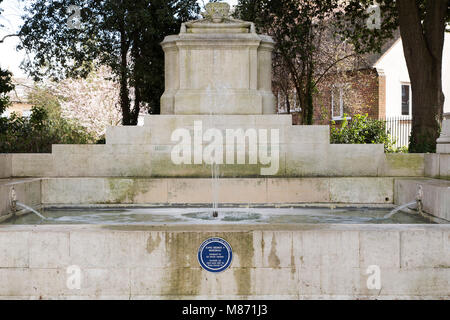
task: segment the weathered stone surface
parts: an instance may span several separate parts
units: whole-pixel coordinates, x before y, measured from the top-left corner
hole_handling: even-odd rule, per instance
[[[10,213],[11,209],[10,206],[12,193],[12,189],[14,189],[16,196],[17,201],[29,206],[39,206],[41,203],[41,183],[40,179],[19,179],[15,180],[0,180],[0,218]]]
[[[401,267],[406,269],[423,268],[450,268],[450,243],[448,235],[438,230],[434,231],[417,230],[419,231],[401,232],[401,254],[400,258],[401,262]]]
[[[29,243],[30,233],[26,232],[19,233],[9,232],[0,232],[0,270],[4,268],[25,268],[29,267]]]
[[[0,154],[0,179],[3,178],[7,178],[11,177],[12,173],[12,155],[10,154]]]
[[[425,176],[433,178],[439,178],[449,180],[450,178],[450,153],[439,153],[435,154],[425,154]]]
[[[328,174],[334,176],[378,176],[380,168],[382,167],[384,160],[384,149],[383,145],[364,144],[356,145],[349,145],[331,144],[329,150],[327,167]]]
[[[439,168],[440,155],[436,154],[426,154],[424,155],[425,167],[425,172],[424,172],[426,177],[435,178],[439,178],[440,175]]]
[[[330,185],[330,179],[326,178],[309,178],[299,179],[291,178],[285,179],[281,178],[267,179],[267,195],[269,204],[270,203],[326,203],[330,202],[330,195],[329,191]]]
[[[440,178],[450,180],[450,154],[440,154],[439,157],[439,172]]]
[[[450,181],[434,179],[399,179],[395,181],[395,194],[396,196],[395,203],[399,205],[409,203],[415,200],[420,185],[423,189],[423,201],[424,211],[437,217],[450,221]]]
[[[450,154],[450,143],[446,143],[448,144],[437,144],[437,148],[436,152],[439,154]]]
[[[57,268],[65,265],[69,265],[69,234],[65,232],[32,232],[29,236],[29,241],[26,246],[29,246],[29,268]]]
[[[156,204],[160,203],[177,204],[211,203],[215,198],[219,203],[254,204],[270,203],[274,204],[287,203],[342,203],[353,204],[358,203],[375,204],[392,203],[394,180],[390,178],[374,178],[244,178],[220,178],[215,185],[211,179],[187,178],[157,179],[129,178],[48,178],[42,180],[42,204],[51,204]]]
[[[286,152],[286,176],[291,177],[324,177],[332,175],[331,170],[328,169],[328,163],[330,155],[330,145],[326,144],[322,144],[318,145],[314,144],[288,144]]]
[[[151,129],[145,126],[142,127],[124,126],[122,127],[108,127],[106,133],[106,140],[108,144],[115,144],[120,145],[119,150],[128,145],[144,145],[151,144],[152,140]],[[158,132],[157,130],[153,132]]]
[[[10,213],[10,188],[5,187],[4,185],[0,185],[0,218],[4,217],[5,216]]]
[[[344,203],[393,203],[394,199],[393,182],[393,178],[375,178],[371,179],[363,178],[342,178],[338,179],[330,179],[330,201],[337,203],[343,202]]]
[[[381,170],[382,176],[405,177],[405,176],[412,177],[412,176],[423,177],[425,174],[425,170],[426,164],[425,157],[430,155],[428,154],[385,154],[386,160],[384,161],[385,165]],[[428,162],[428,166],[432,164]],[[430,170],[429,167],[426,169]]]
[[[55,169],[53,166],[53,154],[12,154],[12,177],[31,177],[54,176]]]
[[[359,233],[359,242],[360,246],[359,265],[361,269],[366,269],[372,265],[376,265],[382,268],[399,268],[401,267],[400,263],[401,257],[400,241],[401,237],[399,232],[391,231],[365,231]]]
[[[138,231],[114,230],[98,226],[46,226],[40,229],[33,226],[0,226],[0,298],[46,299],[50,298],[67,299],[169,299],[214,299],[218,298],[239,299],[245,298],[300,299],[326,298],[335,299],[446,299],[450,298],[449,269],[449,227],[445,225],[437,226],[357,225],[325,226],[312,225],[292,227],[262,226],[256,230],[251,225],[232,229],[221,225],[213,231],[210,226],[200,226],[195,230],[187,230],[185,226],[158,226],[158,230]],[[234,257],[230,268],[220,274],[211,274],[201,269],[197,260],[197,250],[201,243],[210,236],[219,236],[230,242]],[[368,289],[368,266],[379,266],[381,286],[379,290]],[[71,275],[67,270],[68,266],[78,266],[81,273],[80,290],[66,286]]]

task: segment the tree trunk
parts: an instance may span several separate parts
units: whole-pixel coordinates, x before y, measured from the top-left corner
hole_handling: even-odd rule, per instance
[[[311,61],[309,71],[307,76],[306,93],[306,124],[308,125],[312,125],[313,123],[313,115],[314,111],[313,104],[313,90],[314,86],[313,81],[313,65]]]
[[[131,125],[136,125],[138,124],[138,120],[140,109],[140,105],[142,101],[140,88],[139,87],[138,85],[135,85],[135,95],[134,108],[130,119]]]
[[[287,114],[290,114],[291,112],[289,97],[289,92],[287,89],[285,92],[285,98],[286,110]]]
[[[307,105],[305,92],[300,92],[300,91],[296,94],[298,95],[298,99],[300,104],[301,112],[300,111],[301,123],[303,125],[307,125],[307,120],[306,122],[307,116]]]
[[[444,101],[444,96],[442,90],[442,81],[440,76],[437,75],[441,73],[442,65],[434,62],[427,66],[423,65],[421,69],[417,71],[417,76],[411,79],[413,109],[412,112],[413,119],[412,130],[410,141],[410,152],[415,153],[436,152],[436,141],[439,137]]]
[[[138,69],[140,62],[140,56],[138,47],[140,42],[135,34],[133,37],[133,42],[134,44],[131,53],[133,57],[133,62],[134,66],[133,73],[133,79],[132,84],[134,88],[134,107],[131,113],[130,120],[130,125],[137,125],[140,110],[140,106],[142,101],[142,93],[141,91],[142,79],[139,74]]]
[[[439,0],[427,1],[426,6],[427,15],[422,23],[416,0],[397,0],[397,6],[399,14],[400,29],[405,56],[411,81],[412,95],[412,111],[413,121],[410,142],[410,152],[417,153],[436,152],[436,141],[439,136],[440,126],[442,119],[444,100],[444,95],[442,91],[442,62],[445,28],[445,19],[449,0]]]
[[[124,126],[128,125],[132,125],[131,121],[130,104],[129,92],[128,83],[128,61],[127,57],[129,48],[129,45],[127,41],[126,36],[124,21],[121,21],[120,31],[121,41],[121,56],[120,79],[120,102],[122,113],[122,123]]]

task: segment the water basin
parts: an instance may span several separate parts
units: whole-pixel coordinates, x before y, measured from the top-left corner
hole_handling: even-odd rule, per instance
[[[137,225],[193,224],[327,224],[429,224],[433,222],[417,214],[399,212],[388,219],[384,218],[392,209],[366,208],[338,208],[334,209],[313,207],[291,208],[213,208],[200,207],[196,208],[176,207],[159,207],[157,208],[51,208],[42,209],[41,213],[48,219],[44,220],[35,215],[29,214],[12,218],[4,223],[13,225],[70,224]],[[217,211],[218,217],[213,217],[213,211]]]

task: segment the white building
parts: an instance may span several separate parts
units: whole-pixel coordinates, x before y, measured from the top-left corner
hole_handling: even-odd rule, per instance
[[[386,113],[386,118],[397,117],[402,117],[410,118],[412,114],[411,111],[411,91],[410,80],[406,63],[403,51],[403,47],[401,37],[378,59],[374,66],[379,75],[385,77],[386,85],[385,99]],[[442,75],[443,87],[443,91],[446,98],[444,108],[444,113],[450,112],[450,34],[446,34],[443,57],[443,70]]]

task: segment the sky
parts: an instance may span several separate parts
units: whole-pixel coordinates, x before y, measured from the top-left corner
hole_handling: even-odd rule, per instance
[[[23,15],[23,8],[24,4],[23,1],[17,0],[5,0],[0,4],[0,8],[4,10],[0,16],[0,24],[5,27],[0,28],[0,40],[7,34],[13,34],[17,32],[22,22],[21,16]],[[16,47],[20,40],[16,37],[12,38],[7,38],[4,43],[0,43],[0,67],[11,71],[15,77],[20,77],[18,78],[26,77],[25,73],[20,69],[20,65],[26,53],[16,51]],[[223,0],[223,2],[227,2],[232,6],[237,5],[237,0]],[[202,1],[197,0],[201,5]],[[206,4],[209,1],[205,0]]]
[[[19,0],[4,0],[0,5],[0,7],[4,10],[0,16],[0,24],[5,27],[0,28],[0,38],[3,38],[7,34],[13,34],[17,32],[22,22],[21,16],[23,13],[21,6],[23,7],[23,1],[21,4]],[[13,37],[5,39],[4,43],[0,43],[0,67],[12,71],[15,77],[25,77],[24,72],[19,68],[24,56],[24,52],[17,52],[15,49],[19,42],[18,37]]]

